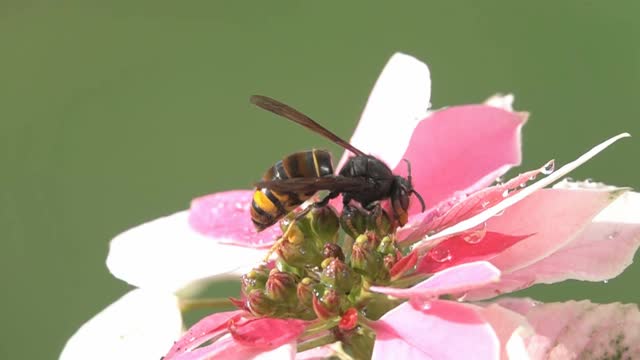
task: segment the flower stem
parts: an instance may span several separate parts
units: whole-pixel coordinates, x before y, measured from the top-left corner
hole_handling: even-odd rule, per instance
[[[332,333],[327,333],[327,334],[308,340],[302,342],[297,344],[297,352],[301,352],[315,348],[321,346],[330,344],[338,341]]]
[[[205,298],[201,299],[180,299],[179,306],[182,312],[200,309],[219,308],[233,308],[234,306],[230,300],[226,298]]]
[[[397,280],[393,281],[392,285],[393,287],[402,288],[409,287],[418,283],[428,278],[428,276],[421,274],[416,274],[401,278]]]
[[[340,318],[331,319],[319,322],[317,324],[313,324],[307,327],[301,337],[307,337],[315,335],[319,333],[330,329],[338,325]]]

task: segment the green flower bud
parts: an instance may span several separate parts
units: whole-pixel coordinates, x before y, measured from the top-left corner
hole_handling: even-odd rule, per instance
[[[395,254],[396,250],[394,242],[389,236],[385,236],[381,241],[379,245],[378,246],[377,251],[383,254]]]
[[[337,235],[340,225],[339,219],[335,211],[332,206],[324,206],[322,207],[314,207],[310,212],[310,225],[316,239],[322,243],[333,243],[336,241]]]
[[[262,317],[273,316],[276,314],[277,310],[275,301],[270,298],[266,295],[264,291],[256,289],[250,292],[247,297],[247,306],[249,311],[256,316]]]
[[[327,289],[324,293],[320,299],[315,295],[312,302],[314,311],[317,317],[324,320],[337,315],[340,313],[341,305],[342,301],[341,297],[335,290],[331,289]]]
[[[346,260],[341,247],[334,243],[327,243],[324,245],[323,252],[323,256],[325,259],[330,258],[336,258],[342,261]]]
[[[340,219],[340,223],[344,232],[354,239],[365,232],[367,223],[367,217],[365,213],[360,209],[354,206],[346,205],[343,209]]]
[[[342,261],[336,258],[331,258],[330,262],[323,269],[321,277],[322,283],[326,284],[333,288],[338,292],[342,294],[348,294],[353,286],[354,282],[354,275],[349,267]]]
[[[263,290],[269,275],[269,270],[266,265],[263,264],[253,269],[247,273],[242,276],[241,281],[241,289],[243,294],[249,294],[252,290],[257,289]]]
[[[302,268],[306,266],[316,266],[320,264],[323,259],[322,252],[321,254],[322,248],[317,246],[315,241],[313,241],[311,237],[307,238],[296,223],[283,235],[284,239],[278,247],[277,252],[280,258],[290,265],[296,267]]]
[[[375,231],[378,236],[382,237],[387,235],[391,233],[392,227],[392,223],[391,219],[385,210],[383,210],[381,206],[376,206],[373,211],[371,211],[368,217],[368,229]]]
[[[297,280],[295,276],[289,273],[278,271],[274,269],[271,273],[266,283],[266,293],[270,298],[279,302],[280,303],[290,303],[294,302],[296,298]]]
[[[375,279],[378,278],[378,274],[383,265],[382,260],[382,255],[375,250],[372,246],[373,245],[370,239],[367,235],[361,235],[356,240],[352,248],[351,260],[351,264],[354,270],[371,279]]]
[[[313,298],[317,284],[312,278],[306,277],[299,282],[297,286],[297,290],[296,292],[298,301],[305,307],[311,307]]]

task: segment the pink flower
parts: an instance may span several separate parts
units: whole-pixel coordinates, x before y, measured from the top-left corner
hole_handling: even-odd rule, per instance
[[[598,281],[615,277],[629,265],[640,243],[640,221],[636,215],[640,207],[640,195],[621,188],[589,183],[562,181],[551,189],[543,189],[627,134],[611,138],[554,172],[552,162],[502,184],[489,186],[513,166],[520,163],[520,131],[528,115],[511,110],[512,96],[497,96],[480,105],[465,105],[429,112],[430,78],[428,67],[410,56],[397,54],[392,57],[374,87],[351,142],[356,147],[385,161],[398,174],[406,176],[405,158],[411,162],[414,188],[423,196],[428,209],[422,214],[416,201],[411,204],[408,224],[396,233],[399,246],[413,249],[409,254],[389,260],[390,282],[384,286],[364,287],[368,291],[389,295],[393,299],[410,299],[376,319],[367,319],[360,313],[355,322],[375,335],[374,358],[410,355],[425,358],[497,358],[501,355],[532,352],[528,337],[519,335],[517,328],[535,330],[525,315],[500,304],[487,305],[441,300],[443,294],[466,300],[484,299],[540,283],[548,283],[571,279]],[[158,293],[186,296],[208,282],[244,274],[259,263],[281,233],[278,225],[256,234],[248,215],[252,190],[237,190],[204,196],[194,200],[188,210],[138,226],[114,238],[106,264],[116,277],[138,287]],[[299,344],[305,344],[318,327],[334,321],[342,336],[352,336],[355,328],[343,329],[337,322],[351,322],[343,311],[333,313],[319,305],[314,295],[314,312],[323,320],[318,322],[262,317],[243,312],[214,313],[194,326],[169,352],[167,359],[226,358],[288,355],[292,359]],[[427,279],[417,283],[402,283],[413,277]],[[202,343],[212,340],[213,344],[198,348]],[[171,344],[157,344],[166,351]],[[537,176],[544,177],[528,186]]]

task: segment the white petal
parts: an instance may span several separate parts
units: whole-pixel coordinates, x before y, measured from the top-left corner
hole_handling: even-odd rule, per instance
[[[502,212],[507,208],[520,201],[534,192],[547,186],[558,180],[596,155],[618,140],[622,138],[631,136],[627,133],[622,133],[594,147],[578,158],[562,167],[544,178],[521,190],[513,196],[507,198],[496,205],[471,218],[461,222],[428,238],[435,239],[452,235],[475,227],[483,223],[492,217]]]
[[[408,144],[416,124],[426,116],[430,103],[431,88],[430,73],[427,65],[413,57],[402,53],[396,53],[390,59],[377,80],[362,114],[360,121],[350,141],[353,146],[367,153],[381,157],[392,169],[398,164],[406,149],[400,146],[394,146],[391,152],[382,145],[389,141]],[[340,163],[345,163],[347,156],[346,152]],[[376,153],[376,149],[380,150],[383,154]]]
[[[137,289],[131,291],[103,310],[82,326],[67,342],[60,356],[60,360],[116,359],[157,360],[167,352],[175,340],[180,337],[182,330],[182,322],[181,313],[178,306],[178,300],[174,295]]]
[[[112,240],[107,261],[107,266],[113,275],[135,286],[147,289],[154,289],[167,292],[175,292],[198,286],[207,281],[238,277],[260,263],[266,254],[265,250],[220,244],[214,239],[202,235],[193,230],[188,223],[188,211],[182,211],[166,217],[160,218],[133,228],[119,235]]]
[[[513,94],[505,94],[507,95],[499,94],[495,94],[486,100],[483,104],[487,105],[502,109],[506,111],[513,112],[513,108],[514,96]]]

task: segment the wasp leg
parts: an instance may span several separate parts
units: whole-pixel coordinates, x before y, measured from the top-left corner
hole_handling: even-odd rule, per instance
[[[327,195],[321,200],[313,204],[314,207],[318,208],[323,207],[328,205],[329,201],[335,198],[339,195],[340,195],[340,192],[332,192]]]
[[[370,212],[382,211],[382,209],[379,201],[375,201],[375,202],[370,203],[365,206],[363,206],[364,208],[365,209]]]

